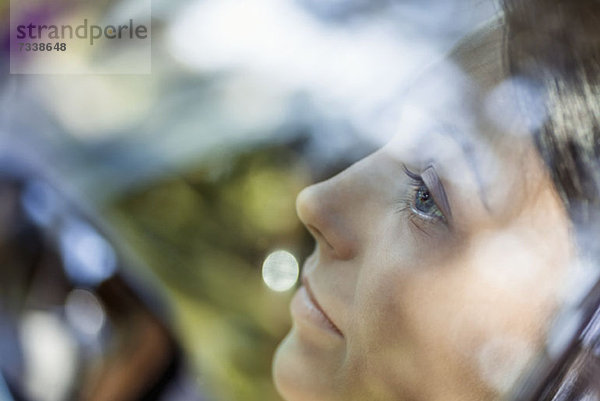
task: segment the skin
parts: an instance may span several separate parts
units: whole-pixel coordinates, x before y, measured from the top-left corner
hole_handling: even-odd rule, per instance
[[[505,78],[501,66],[500,29],[492,26],[461,44],[451,57],[418,80],[406,96],[408,106],[398,113],[398,133],[387,145],[331,179],[304,189],[297,197],[297,214],[316,239],[315,251],[305,262],[303,274],[314,296],[339,333],[293,312],[293,327],[275,354],[273,369],[276,387],[286,401],[383,400],[503,400],[540,350],[551,321],[561,303],[562,285],[569,273],[572,250],[568,219],[547,172],[530,139],[514,117],[495,118],[513,99],[497,90]],[[420,174],[433,165],[446,194],[452,215],[434,219],[415,210],[415,186],[403,167]],[[436,204],[441,203],[439,194],[432,193]]]

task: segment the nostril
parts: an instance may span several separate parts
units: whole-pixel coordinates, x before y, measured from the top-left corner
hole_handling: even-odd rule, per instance
[[[335,251],[334,247],[331,244],[319,229],[314,226],[310,224],[305,225],[307,228],[311,233],[318,241],[320,240],[326,244],[330,249],[330,250]]]

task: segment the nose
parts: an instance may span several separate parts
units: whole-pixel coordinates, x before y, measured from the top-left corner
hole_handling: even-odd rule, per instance
[[[301,191],[297,197],[296,202],[297,215],[316,240],[320,248],[332,257],[341,260],[350,260],[356,256],[358,243],[355,228],[355,210],[352,204],[355,200],[350,192],[351,188],[344,184],[343,180],[339,175],[331,179],[308,187]]]

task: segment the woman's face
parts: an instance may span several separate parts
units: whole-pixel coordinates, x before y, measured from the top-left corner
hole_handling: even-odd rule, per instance
[[[549,177],[528,135],[522,135],[516,116],[503,114],[514,109],[510,92],[503,90],[497,33],[482,36],[416,82],[406,97],[408,106],[399,115],[398,133],[386,146],[327,181],[305,188],[297,198],[298,216],[316,239],[315,252],[304,262],[303,284],[291,303],[293,327],[279,348],[274,361],[274,374],[277,387],[286,400],[492,400],[507,393],[541,347],[550,320],[561,302],[561,291],[570,258],[568,220]]]

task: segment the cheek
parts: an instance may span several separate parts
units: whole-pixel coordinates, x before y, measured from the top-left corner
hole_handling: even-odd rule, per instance
[[[481,388],[488,389],[501,394],[509,391],[532,358],[539,351],[551,320],[558,308],[561,285],[564,280],[567,262],[560,257],[560,252],[554,254],[553,260],[535,241],[540,235],[525,235],[513,232],[496,234],[487,238],[482,236],[459,257],[444,266],[439,266],[440,271],[422,275],[415,280],[415,291],[409,295],[415,299],[430,299],[425,303],[421,302],[421,311],[413,314],[412,319],[425,342],[422,346],[431,346],[440,355],[446,355],[446,366],[439,366],[450,373],[461,371]]]
[[[526,237],[500,235],[493,238],[481,239],[476,248],[466,259],[464,272],[459,280],[454,282],[457,294],[453,302],[462,306],[454,315],[451,329],[453,345],[458,353],[462,354],[473,367],[484,385],[500,393],[507,393],[541,348],[552,318],[560,306],[561,285],[565,277],[567,262],[562,260],[558,254],[553,261]]]
[[[444,319],[440,318],[445,306],[440,292],[432,289],[430,279],[424,279],[423,272],[437,270],[443,253],[442,247],[437,247],[438,253],[434,255],[422,239],[404,224],[400,227],[391,223],[389,227],[379,231],[383,234],[369,245],[369,251],[361,262],[362,267],[357,283],[352,336],[350,343],[350,365],[360,372],[363,383],[374,394],[382,394],[381,399],[433,400],[427,391],[426,379],[431,377],[431,366],[441,364],[433,357],[439,349],[439,342],[429,340],[430,335],[444,329]],[[422,255],[432,256],[427,258]]]
[[[533,240],[542,236],[521,232],[504,232],[481,237],[467,246],[460,247],[455,244],[447,251],[438,245],[424,252],[423,241],[415,242],[414,238],[400,238],[395,244],[375,246],[365,263],[368,267],[359,280],[356,316],[356,361],[363,365],[370,383],[379,388],[396,388],[403,394],[414,394],[414,399],[444,399],[443,394],[453,394],[466,400],[492,399],[496,394],[508,392],[540,348],[550,321],[558,307],[561,284],[564,280],[568,258],[558,250],[553,251]]]

